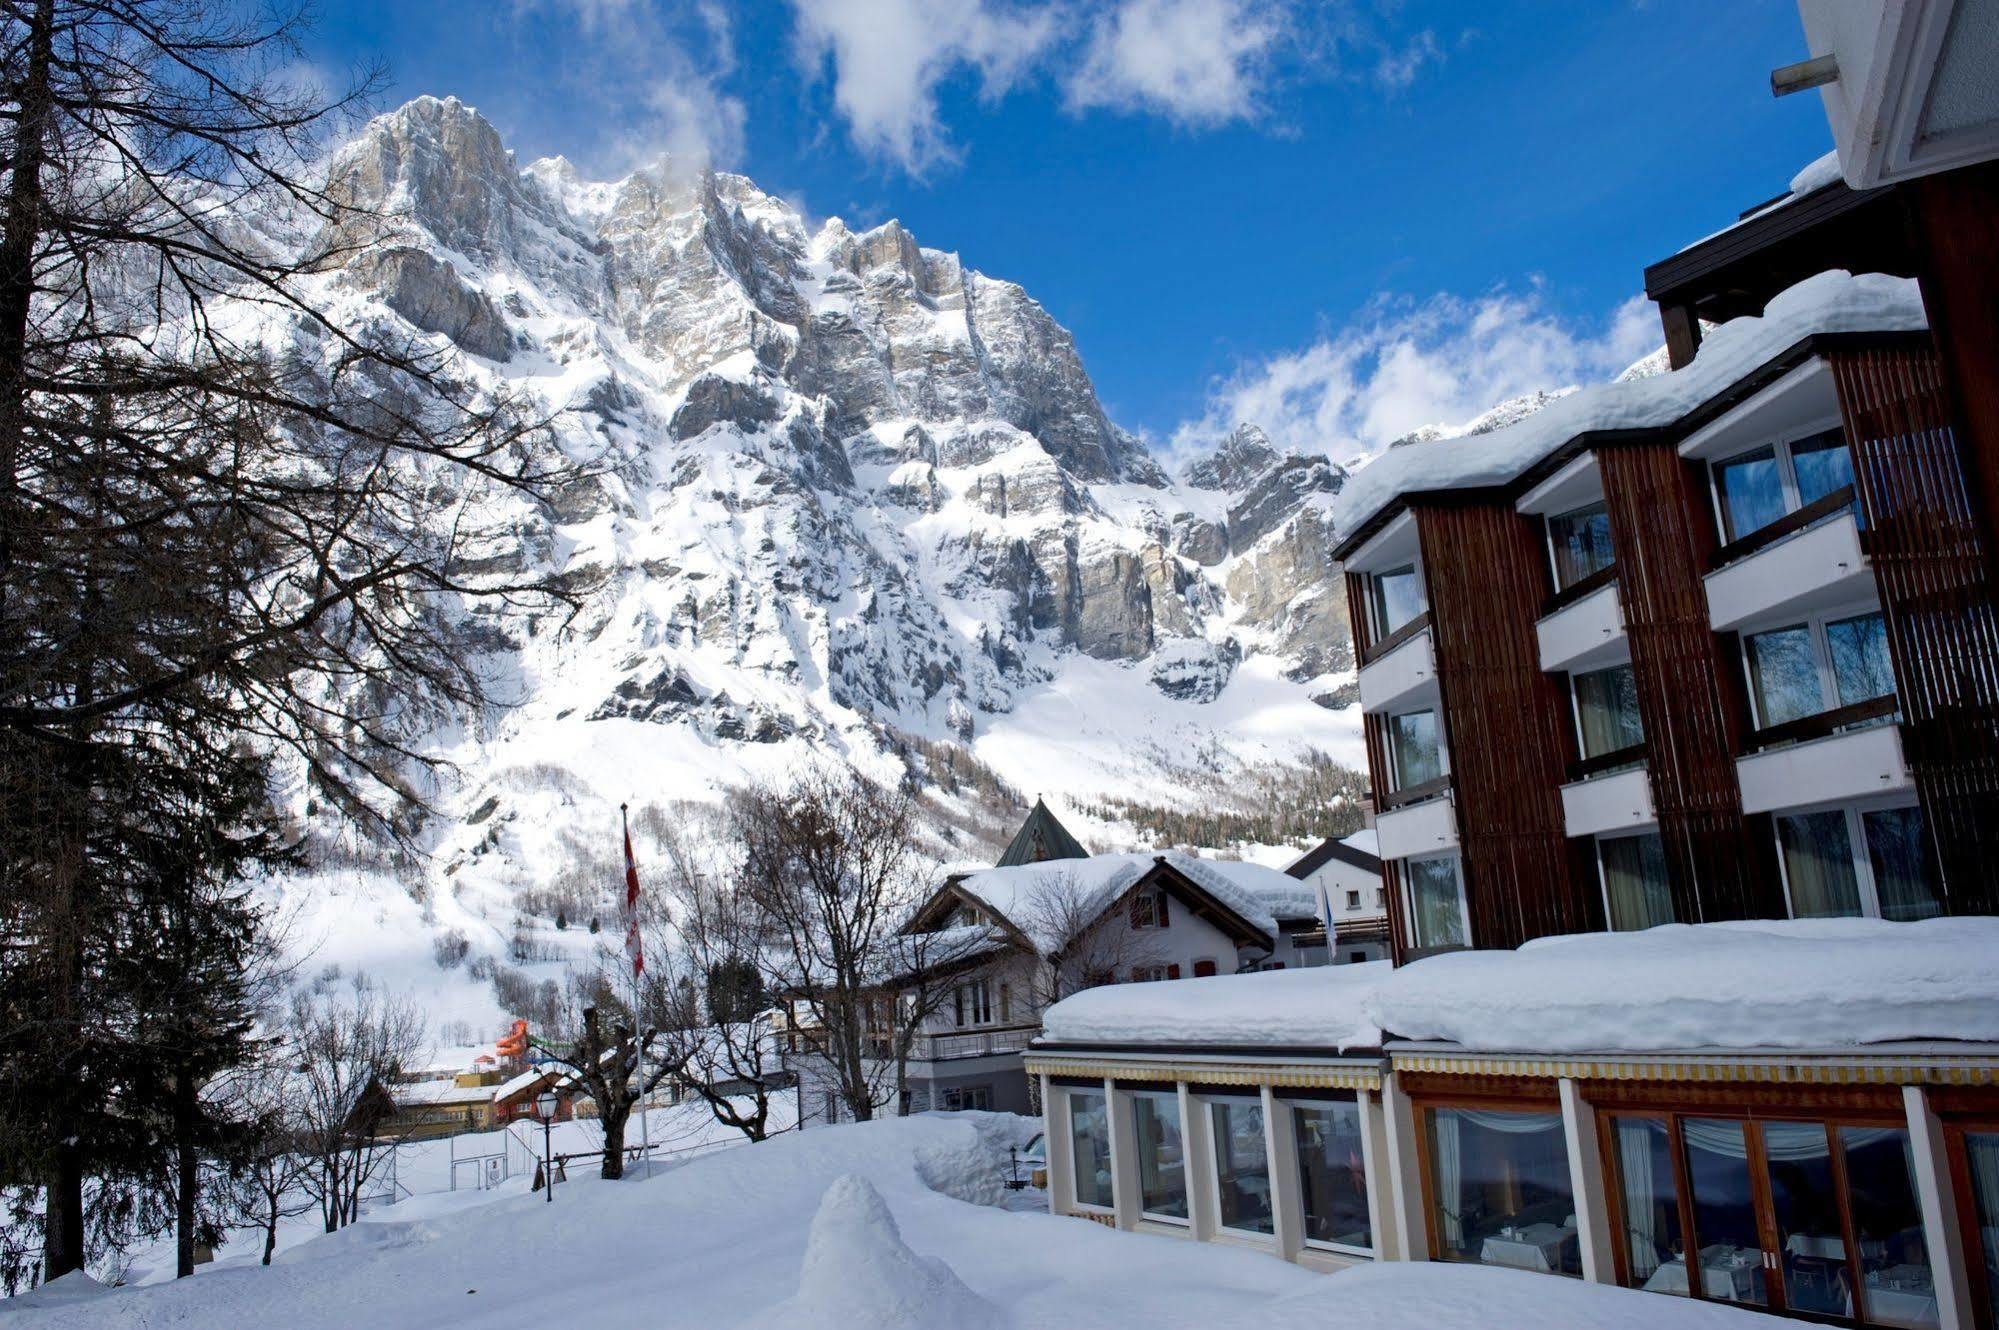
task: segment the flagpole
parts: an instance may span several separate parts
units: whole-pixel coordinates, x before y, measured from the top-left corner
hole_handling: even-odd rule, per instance
[[[643,964],[638,946],[637,878],[631,846],[627,804],[620,804],[627,874],[627,950],[631,957],[634,1005],[634,1036],[637,1042],[638,1108],[641,1121],[642,1152],[648,1179],[651,1171],[648,1115],[646,1104],[645,1058],[646,1042],[643,1017]]]

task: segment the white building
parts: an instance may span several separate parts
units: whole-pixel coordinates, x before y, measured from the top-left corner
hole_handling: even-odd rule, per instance
[[[1334,918],[1330,949],[1323,924],[1313,912],[1314,930],[1294,935],[1292,940],[1302,965],[1357,963],[1388,958],[1388,931],[1385,886],[1372,828],[1339,840],[1327,839],[1284,869],[1285,874],[1299,881],[1314,900],[1322,888]]]

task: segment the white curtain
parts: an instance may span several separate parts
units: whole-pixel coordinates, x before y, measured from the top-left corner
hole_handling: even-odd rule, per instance
[[[1802,1161],[1827,1157],[1829,1150],[1825,1125],[1817,1122],[1763,1122],[1762,1127],[1766,1157],[1773,1161]],[[1747,1158],[1745,1124],[1732,1120],[1686,1120],[1681,1123],[1687,1145],[1716,1155],[1740,1159]],[[1900,1128],[1845,1128],[1842,1133],[1846,1148],[1862,1148],[1905,1133]]]
[[[1657,1226],[1658,1200],[1653,1173],[1653,1136],[1663,1128],[1649,1121],[1622,1121],[1617,1126],[1623,1189],[1623,1207],[1628,1238],[1631,1277],[1644,1281],[1660,1266]]]
[[[1458,1114],[1448,1111],[1433,1112],[1433,1165],[1444,1243],[1452,1251],[1460,1248],[1463,1241],[1463,1229],[1460,1211],[1463,1204]]]

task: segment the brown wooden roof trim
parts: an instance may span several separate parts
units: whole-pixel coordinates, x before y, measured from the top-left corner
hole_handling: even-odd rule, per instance
[[[1893,191],[1893,186],[1855,192],[1841,181],[1826,185],[1789,204],[1740,222],[1667,258],[1645,267],[1645,295],[1656,301],[1669,304],[1681,290],[1774,246],[1834,219],[1885,200]]]
[[[1483,503],[1511,503],[1582,454],[1599,448],[1676,441],[1712,421],[1807,361],[1830,353],[1881,348],[1930,347],[1933,339],[1927,330],[1812,334],[1796,342],[1668,425],[1626,429],[1591,430],[1578,433],[1504,484],[1406,491],[1394,497],[1333,548],[1332,557],[1343,562],[1402,512],[1412,507],[1468,506]]]
[[[1157,882],[1165,881],[1198,916],[1211,916],[1210,921],[1238,942],[1271,947],[1276,939],[1212,895],[1197,882],[1161,857],[1124,892],[1106,906],[1105,914],[1130,898],[1133,893]]]

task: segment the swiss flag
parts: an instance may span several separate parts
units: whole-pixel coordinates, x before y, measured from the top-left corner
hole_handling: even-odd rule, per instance
[[[626,950],[631,959],[634,977],[642,975],[644,967],[643,953],[639,928],[638,909],[640,886],[627,818],[624,828],[625,885]],[[621,815],[625,810],[621,804]]]

